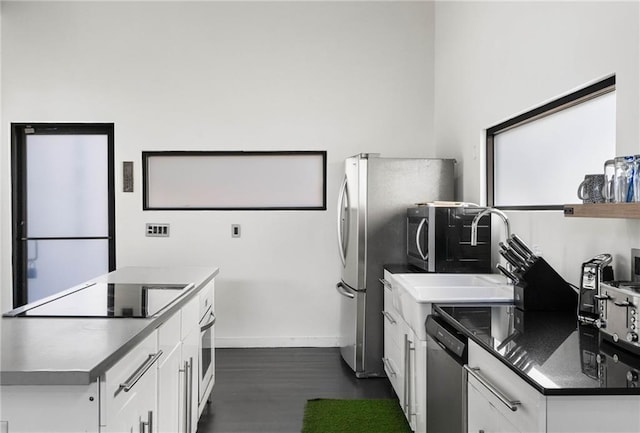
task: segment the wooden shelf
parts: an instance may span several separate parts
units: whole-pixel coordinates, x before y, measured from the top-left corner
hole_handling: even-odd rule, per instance
[[[597,203],[593,204],[569,204],[564,206],[564,217],[580,217],[603,218],[636,218],[640,219],[640,203]]]

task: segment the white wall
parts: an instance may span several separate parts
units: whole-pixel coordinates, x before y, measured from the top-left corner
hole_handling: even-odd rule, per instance
[[[217,339],[223,345],[336,345],[338,335],[336,282],[339,278],[335,226],[335,205],[344,157],[361,152],[378,152],[388,156],[433,157],[433,3],[405,2],[144,2],[2,2],[2,148],[1,153],[2,239],[10,239],[10,190],[8,125],[12,122],[115,122],[118,188],[121,192],[121,161],[135,160],[135,194],[117,192],[117,266],[189,264],[221,266],[216,295],[218,320]],[[320,212],[143,212],[141,190],[141,150],[328,150],[328,210]],[[10,244],[2,242],[2,309],[10,309]],[[143,237],[145,222],[171,223],[170,239]],[[242,224],[242,239],[231,239],[231,223]]]
[[[640,3],[636,1],[614,2],[537,2],[475,2],[437,2],[435,8],[435,53],[436,139],[438,153],[449,153],[460,161],[463,174],[458,183],[459,198],[476,202],[484,199],[483,157],[484,129],[614,72],[617,80],[617,151],[619,155],[640,153]],[[547,260],[568,280],[577,284],[581,262],[600,252],[611,252],[614,256],[616,279],[629,279],[630,248],[640,246],[640,222],[610,219],[595,220],[564,218],[560,211],[552,212],[509,212],[513,230],[526,241],[539,247]]]

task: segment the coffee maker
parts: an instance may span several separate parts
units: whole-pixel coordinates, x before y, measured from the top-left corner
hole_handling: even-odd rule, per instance
[[[613,271],[610,265],[612,258],[610,254],[603,253],[596,256],[582,264],[581,278],[579,295],[578,310],[578,320],[583,323],[595,325],[600,316],[600,304],[599,300],[600,294],[600,283],[603,281],[613,281]]]

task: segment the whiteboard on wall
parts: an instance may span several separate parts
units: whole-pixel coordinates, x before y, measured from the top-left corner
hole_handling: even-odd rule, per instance
[[[226,152],[204,151],[159,151],[155,152],[143,152],[143,209],[148,210],[326,210],[326,151],[286,151]]]

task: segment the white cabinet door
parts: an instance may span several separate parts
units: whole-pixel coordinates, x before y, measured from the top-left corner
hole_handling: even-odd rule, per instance
[[[138,382],[126,397],[122,404],[116,411],[114,415],[113,421],[110,426],[110,431],[121,433],[155,433],[156,411],[155,405],[156,381],[157,377],[155,369],[150,369]]]
[[[496,411],[489,402],[478,390],[470,380],[468,386],[467,404],[468,430],[469,433],[492,433],[497,431],[497,426]]]
[[[417,387],[417,364],[416,353],[417,341],[412,330],[405,323],[404,330],[403,343],[404,377],[405,381],[404,388],[404,401],[403,410],[412,430],[416,431]]]
[[[119,361],[105,373],[104,379],[105,385],[105,393],[101,396],[102,418],[103,431],[116,433],[127,432],[132,428],[135,433],[144,428],[144,433],[148,431],[149,425],[153,426],[155,422],[156,411],[157,379],[157,363],[164,354],[157,349],[157,331],[155,331],[132,349]]]
[[[158,418],[155,430],[160,433],[180,433],[179,412],[184,407],[181,403],[185,397],[180,385],[181,365],[181,343],[180,339],[181,321],[181,315],[179,311],[161,325],[158,330],[158,344],[164,355],[158,363]]]
[[[181,383],[185,386],[186,399],[185,400],[185,409],[181,418],[181,425],[185,425],[185,430],[180,430],[189,433],[195,433],[197,427],[198,417],[198,398],[199,370],[198,366],[199,344],[200,335],[199,329],[195,329],[193,332],[189,333],[182,343],[182,365],[185,373],[182,377],[183,379]]]
[[[546,431],[547,406],[545,397],[492,355],[472,341],[469,341],[468,378],[468,387],[469,393],[473,386],[488,402],[495,412],[495,431],[524,432],[542,432]]]

